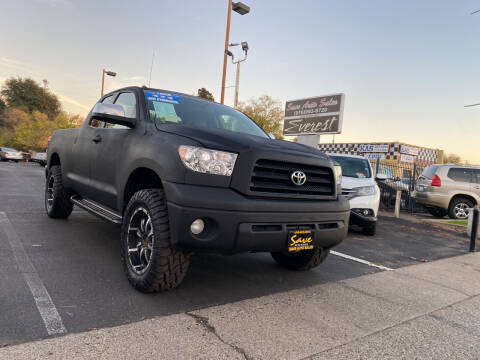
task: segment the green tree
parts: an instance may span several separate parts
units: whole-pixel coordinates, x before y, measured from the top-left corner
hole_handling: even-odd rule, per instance
[[[6,107],[6,105],[4,101],[0,98],[0,114],[2,114]]]
[[[213,96],[211,92],[210,92],[205,88],[199,88],[197,92],[197,96],[211,101],[215,101]]]
[[[256,99],[252,99],[247,102],[243,102],[238,105],[238,109],[247,115],[257,123],[265,132],[274,134],[277,139],[283,139],[282,131],[284,116],[284,111],[279,101],[272,99],[269,95],[264,95]]]
[[[0,92],[0,93],[8,108],[18,108],[23,109],[31,113],[34,111],[39,111],[47,115],[52,120],[61,110],[61,105],[56,95],[51,92],[47,89],[42,87],[32,79],[28,78],[24,79],[20,77],[15,78],[13,77],[6,80]]]

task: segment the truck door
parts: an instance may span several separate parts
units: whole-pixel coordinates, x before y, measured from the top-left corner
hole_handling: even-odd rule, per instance
[[[134,130],[122,125],[106,123],[103,128],[99,129],[99,133],[100,141],[93,146],[91,169],[92,195],[91,199],[100,203],[112,209],[117,210],[118,184],[118,170],[122,165],[133,134]],[[113,103],[122,106],[126,117],[137,118],[137,101],[134,92],[120,92]]]
[[[66,169],[68,179],[72,184],[75,191],[83,197],[91,198],[92,194],[91,169],[93,156],[94,156],[94,148],[97,143],[100,131],[104,128],[105,123],[96,119],[92,119],[90,114],[86,120],[72,146],[72,154],[74,154],[75,161],[71,163],[70,168]],[[99,102],[112,104],[115,99],[115,95],[112,95],[105,98]]]

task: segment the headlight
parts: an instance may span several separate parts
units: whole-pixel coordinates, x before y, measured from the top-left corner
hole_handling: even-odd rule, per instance
[[[198,172],[218,175],[231,176],[238,154],[191,146],[179,146],[179,154],[183,163],[187,168]]]
[[[342,169],[340,165],[334,165],[334,170],[335,180],[337,185],[341,185],[342,179]]]
[[[356,189],[356,196],[365,196],[374,195],[376,192],[375,186],[373,184],[372,186],[358,187]]]

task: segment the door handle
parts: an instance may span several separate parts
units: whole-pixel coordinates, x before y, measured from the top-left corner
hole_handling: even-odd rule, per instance
[[[92,140],[93,142],[98,143],[102,140],[102,137],[100,135],[96,135]]]

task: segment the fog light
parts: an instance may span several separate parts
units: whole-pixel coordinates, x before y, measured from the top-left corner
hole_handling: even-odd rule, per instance
[[[193,221],[190,227],[191,232],[195,235],[197,235],[203,232],[205,225],[204,221],[201,219],[197,219]]]
[[[370,212],[368,209],[364,209],[363,211],[363,215],[366,216],[367,216],[371,213]]]

